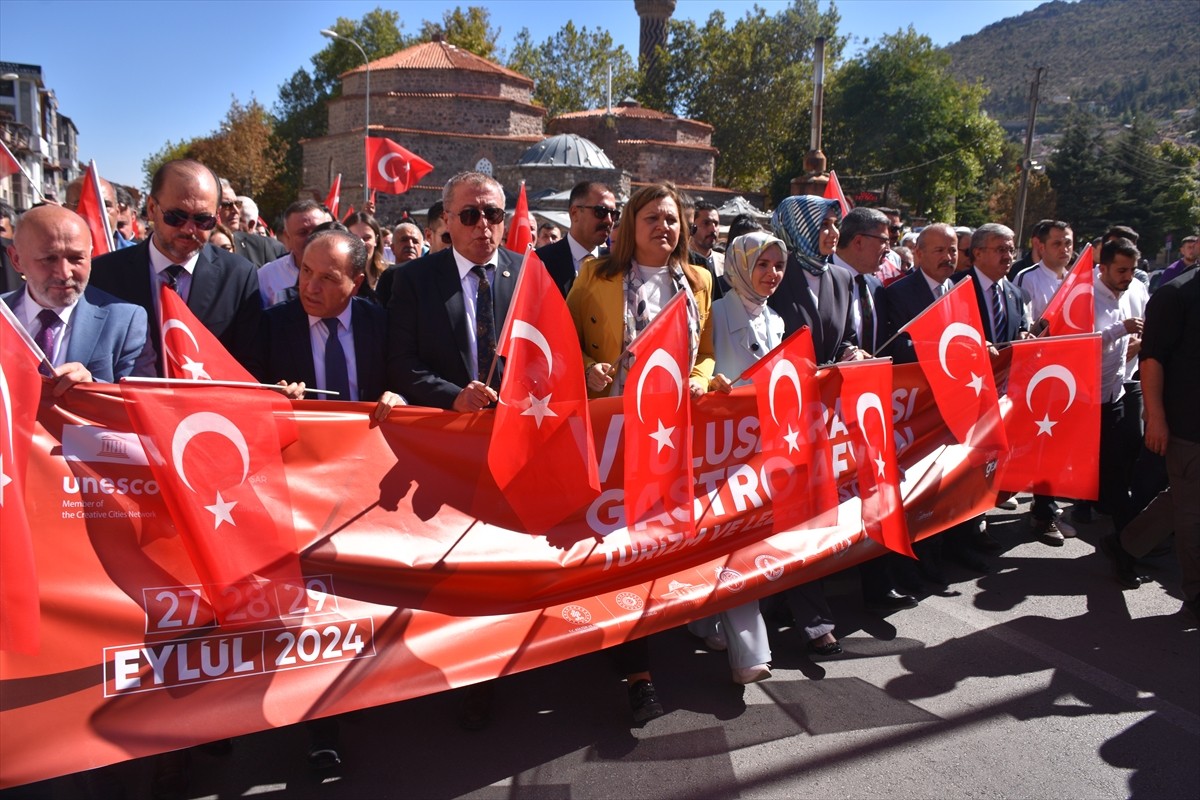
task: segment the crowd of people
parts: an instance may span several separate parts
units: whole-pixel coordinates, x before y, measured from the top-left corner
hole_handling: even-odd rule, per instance
[[[300,399],[314,389],[335,392],[338,399],[374,402],[377,419],[401,402],[474,414],[494,406],[505,366],[495,350],[522,266],[522,255],[502,247],[507,202],[502,185],[482,173],[462,173],[451,178],[423,226],[407,216],[390,231],[366,211],[340,222],[315,200],[298,200],[285,210],[279,241],[263,234],[254,203],[197,161],[166,162],[155,174],[145,208],[151,234],[140,242],[128,237],[128,206],[107,186],[115,248],[93,261],[89,227],[69,209],[46,204],[16,219],[5,301],[51,359],[56,394],[81,381],[160,374],[158,295],[163,285],[179,293],[193,313],[256,378]],[[538,255],[564,297],[576,325],[590,397],[621,395],[631,366],[628,346],[677,293],[686,296],[691,395],[732,391],[745,369],[803,326],[809,327],[820,365],[889,355],[898,364],[916,360],[904,326],[963,279],[971,278],[987,342],[994,349],[1039,334],[1041,315],[1078,256],[1071,224],[1047,219],[1034,227],[1029,258],[1021,261],[1012,229],[992,222],[973,230],[934,222],[906,235],[898,210],[857,207],[844,215],[838,202],[814,196],[784,197],[767,221],[747,215],[732,219],[723,243],[718,209],[660,183],[639,188],[623,205],[608,185],[582,181],[569,194],[570,227],[534,226]],[[1117,225],[1096,242],[1095,320],[1103,340],[1100,498],[1077,502],[1066,519],[1052,497],[1033,497],[1029,537],[1060,547],[1091,514],[1111,514],[1114,531],[1101,543],[1121,584],[1133,589],[1143,581],[1137,562],[1174,531],[1187,609],[1200,611],[1200,432],[1195,411],[1200,394],[1200,306],[1196,236],[1184,238],[1181,259],[1150,281],[1131,229]],[[841,654],[832,613],[819,580],[688,625],[708,647],[728,652],[731,680],[742,685],[771,677],[766,619],[789,617],[815,657]],[[914,607],[923,585],[946,586],[942,559],[986,571],[985,553],[1000,549],[981,517],[918,544],[916,562],[888,554],[859,566],[865,606],[885,612]],[[636,724],[663,714],[644,638],[613,648]],[[485,683],[465,693],[461,723],[475,729],[488,725],[493,687]],[[339,763],[335,724],[313,723],[313,766],[325,768]]]

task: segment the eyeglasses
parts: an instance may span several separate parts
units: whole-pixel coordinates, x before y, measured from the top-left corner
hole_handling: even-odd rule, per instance
[[[236,208],[240,209],[242,207],[242,203],[239,201],[224,201],[219,204],[222,209],[231,209]]]
[[[863,233],[858,234],[858,235],[878,240],[882,242],[890,242],[889,236],[876,234]]]
[[[162,214],[164,223],[172,227],[183,227],[190,219],[200,231],[210,231],[214,229],[217,223],[216,216],[209,214],[188,214],[180,210],[164,210]]]
[[[619,209],[609,207],[602,205],[593,205],[577,204],[578,208],[591,209],[594,216],[599,220],[603,220],[611,216],[614,222],[618,220],[621,213]]]
[[[994,250],[1001,254],[1013,255],[1017,252],[1016,248],[1012,246],[987,246],[985,247],[976,248],[983,250]]]
[[[460,223],[466,226],[475,226],[479,221],[481,216],[486,219],[489,224],[499,224],[503,222],[505,217],[505,212],[503,208],[492,206],[488,206],[482,209],[471,206],[469,206],[456,213]]]

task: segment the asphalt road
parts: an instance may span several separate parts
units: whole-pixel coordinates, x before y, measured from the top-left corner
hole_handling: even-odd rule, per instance
[[[855,573],[830,578],[826,587],[846,654],[816,663],[808,658],[796,630],[773,632],[773,678],[746,688],[731,683],[725,654],[709,652],[682,629],[652,639],[655,681],[667,715],[631,730],[625,690],[604,653],[499,680],[491,727],[467,734],[455,724],[459,695],[452,692],[342,716],[343,765],[337,774],[315,778],[306,766],[307,734],[300,726],[237,738],[228,756],[193,753],[187,798],[471,798],[481,800],[530,800],[744,798],[1200,798],[1200,634],[1193,619],[1181,613],[1177,568],[1170,553],[1147,562],[1151,583],[1123,592],[1095,544],[1110,526],[1103,517],[1057,549],[1031,540],[1022,510],[989,513],[989,529],[1006,550],[986,558],[991,570],[984,575],[949,565],[950,590],[922,597],[919,607],[883,616],[864,610]],[[67,777],[0,793],[3,798],[149,797],[151,765],[145,758],[95,773]]]

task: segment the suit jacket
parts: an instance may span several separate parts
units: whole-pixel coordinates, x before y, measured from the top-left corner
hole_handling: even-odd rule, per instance
[[[71,332],[62,362],[80,362],[90,371],[95,382],[111,382],[126,376],[150,377],[155,375],[156,352],[147,338],[147,318],[144,310],[135,305],[123,302],[101,290],[88,286],[78,300],[70,318]],[[3,295],[3,301],[13,308],[24,293],[23,289]]]
[[[894,338],[898,331],[932,304],[935,298],[922,271],[916,270],[886,287],[886,317],[884,325],[885,340]],[[917,360],[909,334],[903,334],[893,340],[886,352],[878,354],[889,356],[898,364],[913,363]]]
[[[22,287],[24,283],[23,277],[13,267],[7,251],[13,244],[13,240],[6,238],[0,238],[0,293],[16,291]]]
[[[723,374],[736,385],[741,385],[737,378],[749,367],[767,354],[770,348],[764,349],[757,344],[750,327],[750,317],[737,292],[731,291],[718,300],[712,303],[711,314],[715,363],[714,372]],[[777,344],[783,341],[785,326],[782,317],[768,306],[762,312],[767,315],[767,323],[771,341]]]
[[[1029,330],[1029,322],[1021,291],[1004,277],[1000,282],[1006,305],[1006,329],[998,332],[992,330],[991,304],[984,296],[976,268],[972,268],[954,274],[951,279],[956,283],[962,280],[969,274],[973,280],[974,290],[987,340],[995,344],[1005,343],[1018,339],[1020,333]]]
[[[388,305],[389,325],[387,372],[388,388],[404,396],[410,403],[429,407],[450,409],[461,390],[475,377],[471,370],[472,356],[461,284],[452,247],[402,265],[394,274],[392,300]],[[494,316],[497,336],[503,326],[519,274],[522,255],[500,247],[494,279]],[[495,388],[499,386],[503,365],[498,361],[491,385]]]
[[[817,363],[827,364],[836,362],[847,348],[859,345],[850,314],[851,278],[846,270],[831,266],[821,276],[817,293],[819,308],[814,306],[803,268],[790,254],[787,267],[780,285],[767,303],[784,319],[786,335],[790,335],[806,324],[811,328]]]
[[[268,237],[244,231],[235,231],[234,236],[235,252],[250,261],[257,267],[286,255],[288,251],[282,243]]]
[[[601,278],[595,271],[602,261],[590,261],[583,266],[567,298],[567,303],[580,339],[585,369],[596,363],[613,363],[624,350],[625,323],[624,318],[625,303],[624,282],[621,278]],[[690,377],[707,389],[713,373],[713,333],[710,319],[711,301],[711,278],[704,268],[687,264],[683,269],[698,306],[701,336],[696,359]],[[589,397],[605,396],[608,392],[594,393],[589,390]]]
[[[576,278],[576,273],[573,258],[567,238],[565,236],[560,240],[536,249],[535,252],[545,265],[551,278],[558,287],[565,298],[568,294]]]
[[[272,307],[264,312],[250,370],[257,379],[265,383],[274,384],[281,380],[292,382],[302,381],[309,387],[316,388],[316,375],[308,316],[299,300],[295,299]],[[361,400],[376,401],[386,388],[385,369],[386,362],[387,314],[383,308],[367,300],[356,297],[351,299],[351,331],[353,339],[358,393]],[[312,395],[318,399],[330,399],[323,395]]]
[[[875,316],[875,337],[873,342],[858,341],[858,346],[875,356],[877,348],[887,342],[886,330],[887,306],[886,290],[882,281],[875,275],[865,275],[865,283],[873,305]],[[854,289],[853,285],[858,273],[850,274],[851,282],[851,303],[855,303]],[[853,325],[853,309],[850,309],[850,324],[851,330],[855,330]],[[862,339],[858,335],[855,331],[856,339]]]
[[[187,304],[189,309],[239,362],[246,365],[252,356],[254,338],[258,332],[263,309],[254,265],[239,256],[207,244],[201,250],[193,275]],[[125,301],[141,306],[148,315],[151,342],[160,341],[160,330],[153,297],[150,274],[149,243],[148,239],[137,246],[109,253],[94,260],[91,279],[93,285]]]
[[[688,253],[689,263],[695,266],[705,269],[709,274],[712,284],[712,297],[714,301],[721,298],[727,292],[729,287],[723,276],[718,276],[714,265],[709,262],[704,256],[689,249]]]

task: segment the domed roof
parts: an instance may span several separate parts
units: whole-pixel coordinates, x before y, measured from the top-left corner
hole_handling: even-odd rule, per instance
[[[614,165],[602,149],[592,142],[575,134],[568,133],[556,135],[545,139],[527,150],[518,161],[518,165],[527,166],[533,165],[548,166],[568,166],[607,169],[615,169]]]

